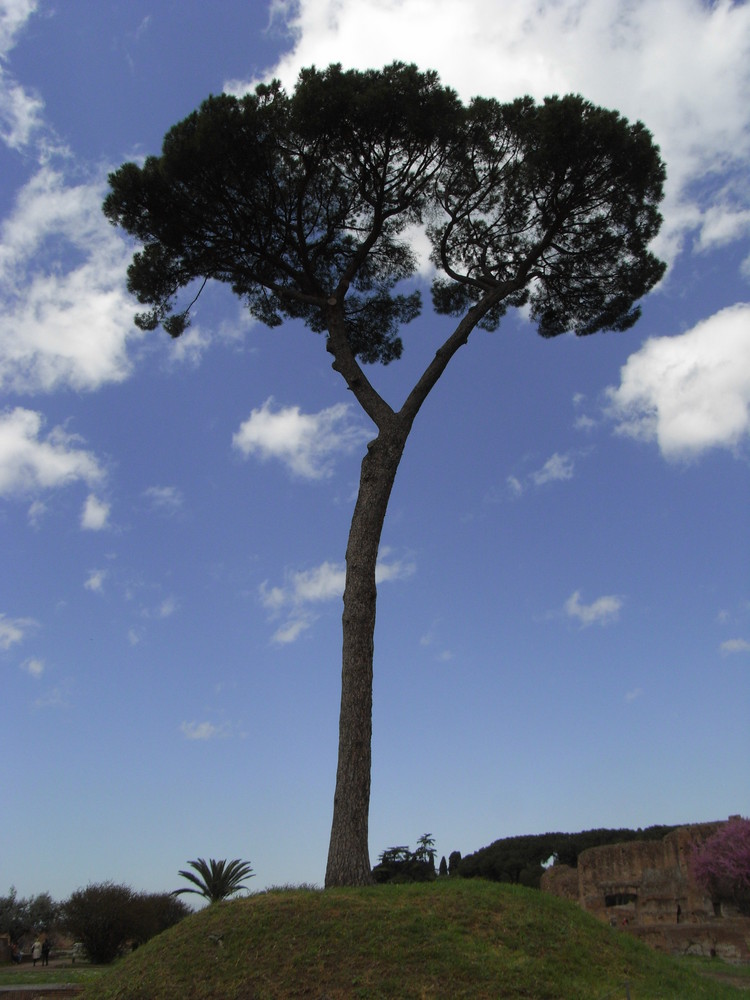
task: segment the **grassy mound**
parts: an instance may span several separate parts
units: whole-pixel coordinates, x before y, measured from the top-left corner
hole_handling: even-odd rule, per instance
[[[325,891],[297,890],[270,892],[205,908],[133,953],[85,989],[84,1000],[259,1000],[306,997],[330,1000],[420,998],[455,1000],[462,998],[532,998],[538,1000],[625,1000],[628,990],[632,1000],[728,1000],[748,995],[685,969],[683,965],[596,921],[573,905],[533,890],[472,880],[447,880],[430,884]]]

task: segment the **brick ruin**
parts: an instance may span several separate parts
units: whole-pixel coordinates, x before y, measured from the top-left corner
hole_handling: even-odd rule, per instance
[[[715,956],[735,962],[750,961],[750,918],[743,917],[733,908],[726,905],[716,906],[691,877],[689,860],[694,847],[701,844],[722,826],[722,821],[681,827],[659,841],[640,841],[590,848],[579,855],[577,868],[556,864],[546,871],[541,880],[541,889],[574,902],[598,918],[631,933],[656,949],[670,953]]]

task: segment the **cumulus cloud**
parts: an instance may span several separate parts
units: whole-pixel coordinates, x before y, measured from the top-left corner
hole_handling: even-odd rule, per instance
[[[152,620],[164,620],[171,617],[176,613],[179,608],[179,600],[173,595],[169,595],[150,607],[142,607],[140,611],[141,616],[145,619]],[[135,645],[142,638],[141,633],[132,630],[131,644]]]
[[[548,482],[569,480],[573,477],[574,467],[574,463],[570,454],[560,454],[555,452],[547,461],[542,468],[531,474],[531,478],[534,484],[538,486]]]
[[[62,487],[78,481],[94,484],[103,480],[103,471],[93,454],[78,447],[81,439],[59,427],[54,428],[44,439],[41,435],[43,423],[42,414],[20,407],[0,413],[0,496],[21,495],[47,489]]]
[[[28,618],[9,618],[4,614],[0,612],[0,650],[8,650],[12,646],[23,641],[28,630],[36,626],[36,622],[32,619]]]
[[[104,587],[104,583],[108,574],[106,570],[95,569],[90,571],[88,576],[84,584],[84,588],[96,593],[102,592]]]
[[[539,487],[551,482],[567,481],[573,478],[575,465],[573,454],[569,452],[562,453],[555,452],[540,468],[522,477],[510,474],[506,479],[506,483],[509,493],[514,497],[520,497],[530,486]]]
[[[578,92],[597,103],[620,109],[630,120],[642,119],[653,132],[668,165],[665,233],[659,251],[675,255],[687,230],[716,230],[716,218],[708,212],[713,195],[702,182],[723,173],[726,181],[722,197],[726,210],[722,229],[739,235],[741,224],[732,220],[750,209],[744,176],[750,144],[750,105],[746,99],[750,83],[750,5],[722,0],[709,4],[688,0],[559,0],[531,5],[525,0],[506,0],[498,17],[496,0],[432,0],[427,11],[423,0],[301,0],[277,5],[277,14],[284,17],[296,43],[271,71],[289,87],[293,85],[300,67],[346,61],[346,65],[362,69],[399,60],[434,69],[466,99],[479,94],[510,100],[527,92],[538,99],[553,93]],[[234,93],[246,90],[254,81],[230,81],[225,87]]]
[[[0,331],[0,391],[24,393],[49,392],[60,387],[89,390],[111,381],[122,381],[132,373],[127,344],[143,335],[132,324],[133,303],[126,292],[125,273],[131,250],[107,222],[100,209],[105,186],[103,175],[86,183],[71,184],[53,162],[65,163],[70,153],[56,138],[44,120],[43,100],[21,87],[9,74],[6,59],[20,32],[39,5],[31,0],[6,0],[0,7],[0,141],[28,157],[36,154],[38,169],[19,190],[12,208],[0,227],[0,312],[4,318]]]
[[[256,453],[263,461],[271,458],[278,459],[295,475],[309,479],[319,479],[332,475],[334,455],[350,453],[361,446],[372,434],[361,426],[350,421],[350,405],[336,404],[313,414],[303,414],[298,406],[283,407],[275,411],[271,408],[274,400],[270,398],[259,408],[253,409],[250,416],[233,436],[233,444],[245,457]]]
[[[10,75],[5,64],[9,53],[16,43],[17,37],[37,8],[37,0],[4,0],[0,9],[0,139],[12,149],[21,150],[28,144],[32,136],[42,125],[44,103],[38,96],[27,91]]]
[[[163,513],[170,514],[176,513],[183,506],[184,500],[183,494],[176,486],[153,486],[144,491],[144,495],[153,507]]]
[[[207,741],[212,739],[225,737],[229,735],[229,728],[227,724],[217,725],[208,721],[196,722],[198,721],[182,722],[180,729],[185,738],[192,741]]]
[[[108,382],[120,382],[132,373],[127,344],[143,335],[132,323],[133,305],[125,290],[125,272],[131,250],[109,225],[100,210],[104,187],[98,183],[68,186],[61,173],[46,164],[22,188],[12,212],[0,228],[0,308],[4,318],[0,333],[0,390],[26,392],[50,392],[62,386],[91,391]]]
[[[725,655],[730,655],[740,653],[745,653],[750,652],[750,642],[741,638],[737,638],[723,641],[720,646],[721,652]]]
[[[161,619],[165,619],[171,617],[177,610],[179,606],[177,599],[174,596],[170,595],[162,601],[157,610],[156,616]]]
[[[649,339],[621,368],[620,386],[608,389],[608,415],[615,421],[617,433],[646,441],[655,441],[666,459],[684,459],[694,457],[711,448],[734,449],[747,439],[750,428],[750,303],[741,303],[722,310],[681,335]]]
[[[588,605],[582,603],[580,591],[576,591],[566,600],[564,608],[565,612],[568,617],[578,620],[582,627],[587,627],[594,624],[605,625],[615,622],[623,605],[623,598],[613,595],[601,596]]]
[[[109,504],[97,498],[93,493],[86,498],[81,515],[81,527],[85,530],[100,531],[107,527],[109,518],[110,508]]]
[[[273,617],[284,616],[285,620],[273,635],[273,641],[278,644],[287,644],[294,641],[315,622],[316,616],[312,608],[316,605],[342,597],[345,583],[345,564],[325,561],[318,566],[308,570],[288,572],[283,586],[270,586],[266,580],[259,588],[261,603]],[[414,563],[407,560],[390,559],[387,547],[379,558],[376,569],[376,584],[408,578],[416,571]]]
[[[45,668],[45,665],[43,660],[36,658],[29,658],[21,665],[23,670],[31,676],[36,679],[40,678],[44,672]]]

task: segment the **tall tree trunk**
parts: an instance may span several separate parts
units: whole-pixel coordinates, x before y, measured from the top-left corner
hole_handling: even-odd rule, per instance
[[[393,484],[411,423],[394,419],[388,428],[381,428],[377,438],[368,445],[368,451],[362,462],[359,491],[351,523],[347,547],[343,622],[342,675],[338,762],[332,826],[325,882],[326,886],[363,885],[372,883],[368,835],[371,764],[373,661],[376,608],[376,565],[382,529]]]

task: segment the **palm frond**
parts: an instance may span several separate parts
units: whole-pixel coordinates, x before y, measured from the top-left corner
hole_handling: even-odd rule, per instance
[[[199,858],[187,863],[197,874],[184,870],[178,871],[181,876],[192,883],[196,888],[183,888],[173,891],[172,895],[187,893],[199,894],[211,902],[215,902],[225,899],[241,890],[245,881],[254,876],[250,863],[237,859],[231,861],[210,859],[207,863],[203,858]]]

